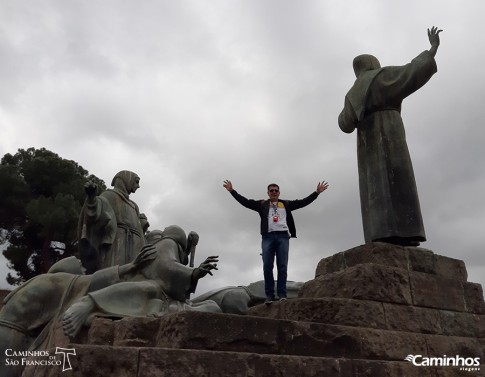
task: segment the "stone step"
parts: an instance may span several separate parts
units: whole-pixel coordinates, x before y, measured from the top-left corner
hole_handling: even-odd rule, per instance
[[[457,280],[467,282],[467,271],[464,261],[436,254],[430,250],[419,247],[405,247],[379,242],[372,242],[367,244],[361,245],[342,252],[337,253],[320,261],[316,269],[316,277],[338,271],[361,264],[378,264],[410,271],[426,273],[446,278],[453,277]]]
[[[485,315],[482,315],[406,305],[402,305],[373,301],[327,297],[318,299],[302,298],[273,303],[272,305],[260,305],[250,308],[248,314],[252,316],[298,321],[306,321],[319,323],[371,328],[418,333],[456,336],[485,338]]]
[[[483,344],[478,338],[411,333],[377,329],[325,324],[247,316],[194,312],[173,313],[160,318],[127,318],[117,321],[99,318],[93,321],[90,330],[77,341],[84,344],[145,347],[155,347],[181,349],[192,349],[267,354],[358,359],[392,361],[400,361],[409,354],[417,354],[433,357],[437,355],[465,355],[469,357],[484,357]]]
[[[485,305],[482,288],[479,284],[466,282],[456,275],[444,276],[422,272],[410,271],[401,268],[371,263],[359,264],[329,273],[321,274],[304,284],[299,293],[299,298],[319,298],[330,297],[377,301],[405,305],[409,305],[478,314],[485,314]]]
[[[296,356],[262,355],[254,353],[244,353],[183,349],[95,346],[91,345],[70,344],[67,348],[74,348],[77,355],[72,355],[68,358],[73,369],[64,372],[61,366],[29,366],[24,370],[23,377],[104,377],[108,376],[125,377],[287,377],[387,377],[391,376],[422,377],[471,377],[481,375],[467,371],[462,371],[457,367],[430,367],[416,366],[407,361],[376,361],[339,358],[321,358]]]

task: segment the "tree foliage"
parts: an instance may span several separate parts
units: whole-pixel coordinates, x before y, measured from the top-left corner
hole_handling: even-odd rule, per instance
[[[7,243],[8,247],[2,252],[9,262],[8,267],[16,272],[17,277],[9,273],[7,277],[7,283],[16,285],[38,274],[47,272],[51,265],[61,258],[77,253],[76,240],[78,217],[85,198],[84,185],[88,180],[94,181],[100,190],[106,190],[105,183],[71,160],[67,160],[44,148],[38,149],[30,148],[26,150],[20,149],[15,155],[5,154],[0,163],[0,245]]]

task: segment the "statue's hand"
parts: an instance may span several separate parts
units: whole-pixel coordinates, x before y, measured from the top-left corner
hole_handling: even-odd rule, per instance
[[[133,261],[123,265],[120,265],[118,270],[120,279],[124,280],[125,279],[132,274],[136,274],[138,270],[142,268],[145,264],[155,259],[157,251],[154,245],[148,244],[142,247],[139,253]]]
[[[199,267],[194,269],[192,274],[193,278],[197,280],[201,278],[202,278],[208,274],[212,276],[212,274],[211,270],[218,270],[217,265],[218,260],[218,256],[210,256],[202,263],[201,263]]]
[[[195,246],[198,244],[199,240],[199,236],[196,232],[192,231],[191,231],[187,237],[188,245]]]
[[[97,185],[93,181],[89,181],[85,183],[84,188],[86,194],[88,198],[88,199],[92,199],[96,196],[97,190]]]
[[[133,263],[133,267],[137,268],[146,263],[155,259],[157,251],[154,245],[150,244],[146,244],[141,248],[140,252],[132,263]]]
[[[438,28],[433,26],[431,29],[428,29],[428,36],[431,46],[437,49],[440,44],[440,42],[439,33],[443,31],[442,30],[438,30]]]

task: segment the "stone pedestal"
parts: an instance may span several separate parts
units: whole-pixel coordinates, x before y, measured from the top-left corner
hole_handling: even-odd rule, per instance
[[[76,355],[70,358],[74,370],[63,372],[61,368],[31,367],[25,370],[24,376],[80,376],[155,377],[170,376],[252,377],[275,376],[387,377],[391,376],[426,377],[485,376],[485,306],[481,285],[467,282],[467,271],[462,261],[441,256],[422,248],[406,248],[380,243],[372,243],[348,250],[322,260],[316,268],[316,278],[304,284],[297,299],[253,307],[246,316],[189,312],[172,314],[159,318],[127,318],[117,321],[98,317],[89,329],[82,332],[79,338],[65,346],[76,349]],[[480,359],[482,366],[468,366],[469,370],[464,370],[459,366],[417,366],[404,358],[415,357],[418,364],[429,358]]]

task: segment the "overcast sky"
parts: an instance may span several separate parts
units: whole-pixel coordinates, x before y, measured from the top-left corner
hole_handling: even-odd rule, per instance
[[[237,191],[249,198],[265,199],[267,183],[278,182],[283,199],[296,199],[308,196],[322,179],[331,185],[313,204],[294,213],[299,238],[291,240],[288,280],[305,281],[313,279],[317,263],[323,258],[364,243],[360,211],[356,151],[356,134],[343,134],[336,121],[346,93],[355,80],[351,59],[364,52],[377,56],[382,65],[403,65],[429,47],[427,28],[435,25],[443,29],[437,59],[438,71],[425,86],[403,102],[402,113],[415,174],[428,241],[421,245],[441,255],[465,260],[470,281],[485,284],[484,200],[485,178],[483,151],[485,143],[484,113],[485,43],[483,26],[484,0],[329,1],[243,0],[177,1],[0,1],[0,155],[17,153],[18,148],[43,147],[77,163],[109,184],[116,171],[132,170],[141,176],[141,188],[131,197],[148,217],[153,230],[176,224],[201,234],[196,259],[199,264],[207,255],[220,255],[219,271],[201,280],[197,294],[222,286],[247,284],[262,278],[258,213],[243,208],[222,188],[223,179],[230,179]],[[0,287],[6,287],[6,261],[0,257]]]

